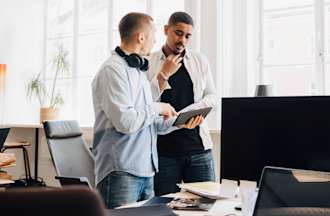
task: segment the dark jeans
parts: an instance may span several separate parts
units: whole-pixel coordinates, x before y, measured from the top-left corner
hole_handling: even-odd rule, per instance
[[[126,172],[116,171],[112,172],[97,185],[97,189],[98,189],[105,202],[107,208],[115,208],[120,206],[138,201],[145,200],[150,198],[154,195],[153,186],[153,177],[138,177],[130,174]]]
[[[190,156],[186,156],[174,158],[168,157],[159,157],[159,172],[155,174],[154,183],[155,192],[156,196],[158,196],[170,193],[174,193],[179,191],[179,189],[176,185],[177,183],[186,182],[186,183],[193,182],[211,181],[215,181],[214,162],[211,150],[206,152],[199,154],[195,154]]]

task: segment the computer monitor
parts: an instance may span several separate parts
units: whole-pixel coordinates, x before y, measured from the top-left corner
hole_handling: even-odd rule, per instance
[[[221,148],[221,178],[230,179],[240,179],[256,181],[260,178],[262,170],[264,166],[271,166],[286,167],[300,169],[309,169],[323,171],[330,171],[330,96],[307,96],[303,97],[271,97],[241,98],[222,98],[222,105]]]

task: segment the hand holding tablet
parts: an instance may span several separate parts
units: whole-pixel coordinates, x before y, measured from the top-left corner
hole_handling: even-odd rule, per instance
[[[199,116],[199,115],[204,117],[205,118],[208,114],[211,111],[212,107],[208,107],[200,109],[184,112],[179,114],[179,115],[176,120],[173,124],[175,126],[183,125],[187,123],[188,123],[189,120],[194,117]]]

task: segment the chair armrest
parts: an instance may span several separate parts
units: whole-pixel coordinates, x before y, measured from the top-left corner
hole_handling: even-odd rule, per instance
[[[81,177],[65,176],[55,176],[55,179],[59,180],[61,185],[63,186],[72,185],[85,185],[91,188],[92,188],[90,184],[90,183],[86,177]]]

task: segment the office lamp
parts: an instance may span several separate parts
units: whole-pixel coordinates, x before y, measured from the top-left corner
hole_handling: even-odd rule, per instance
[[[4,93],[5,88],[5,84],[6,68],[6,64],[0,64],[0,107],[2,107],[0,114],[0,124],[3,123],[4,114],[4,110],[5,104],[4,105],[5,91]]]
[[[6,72],[6,64],[0,64],[0,92],[2,92],[4,88],[4,83]]]

